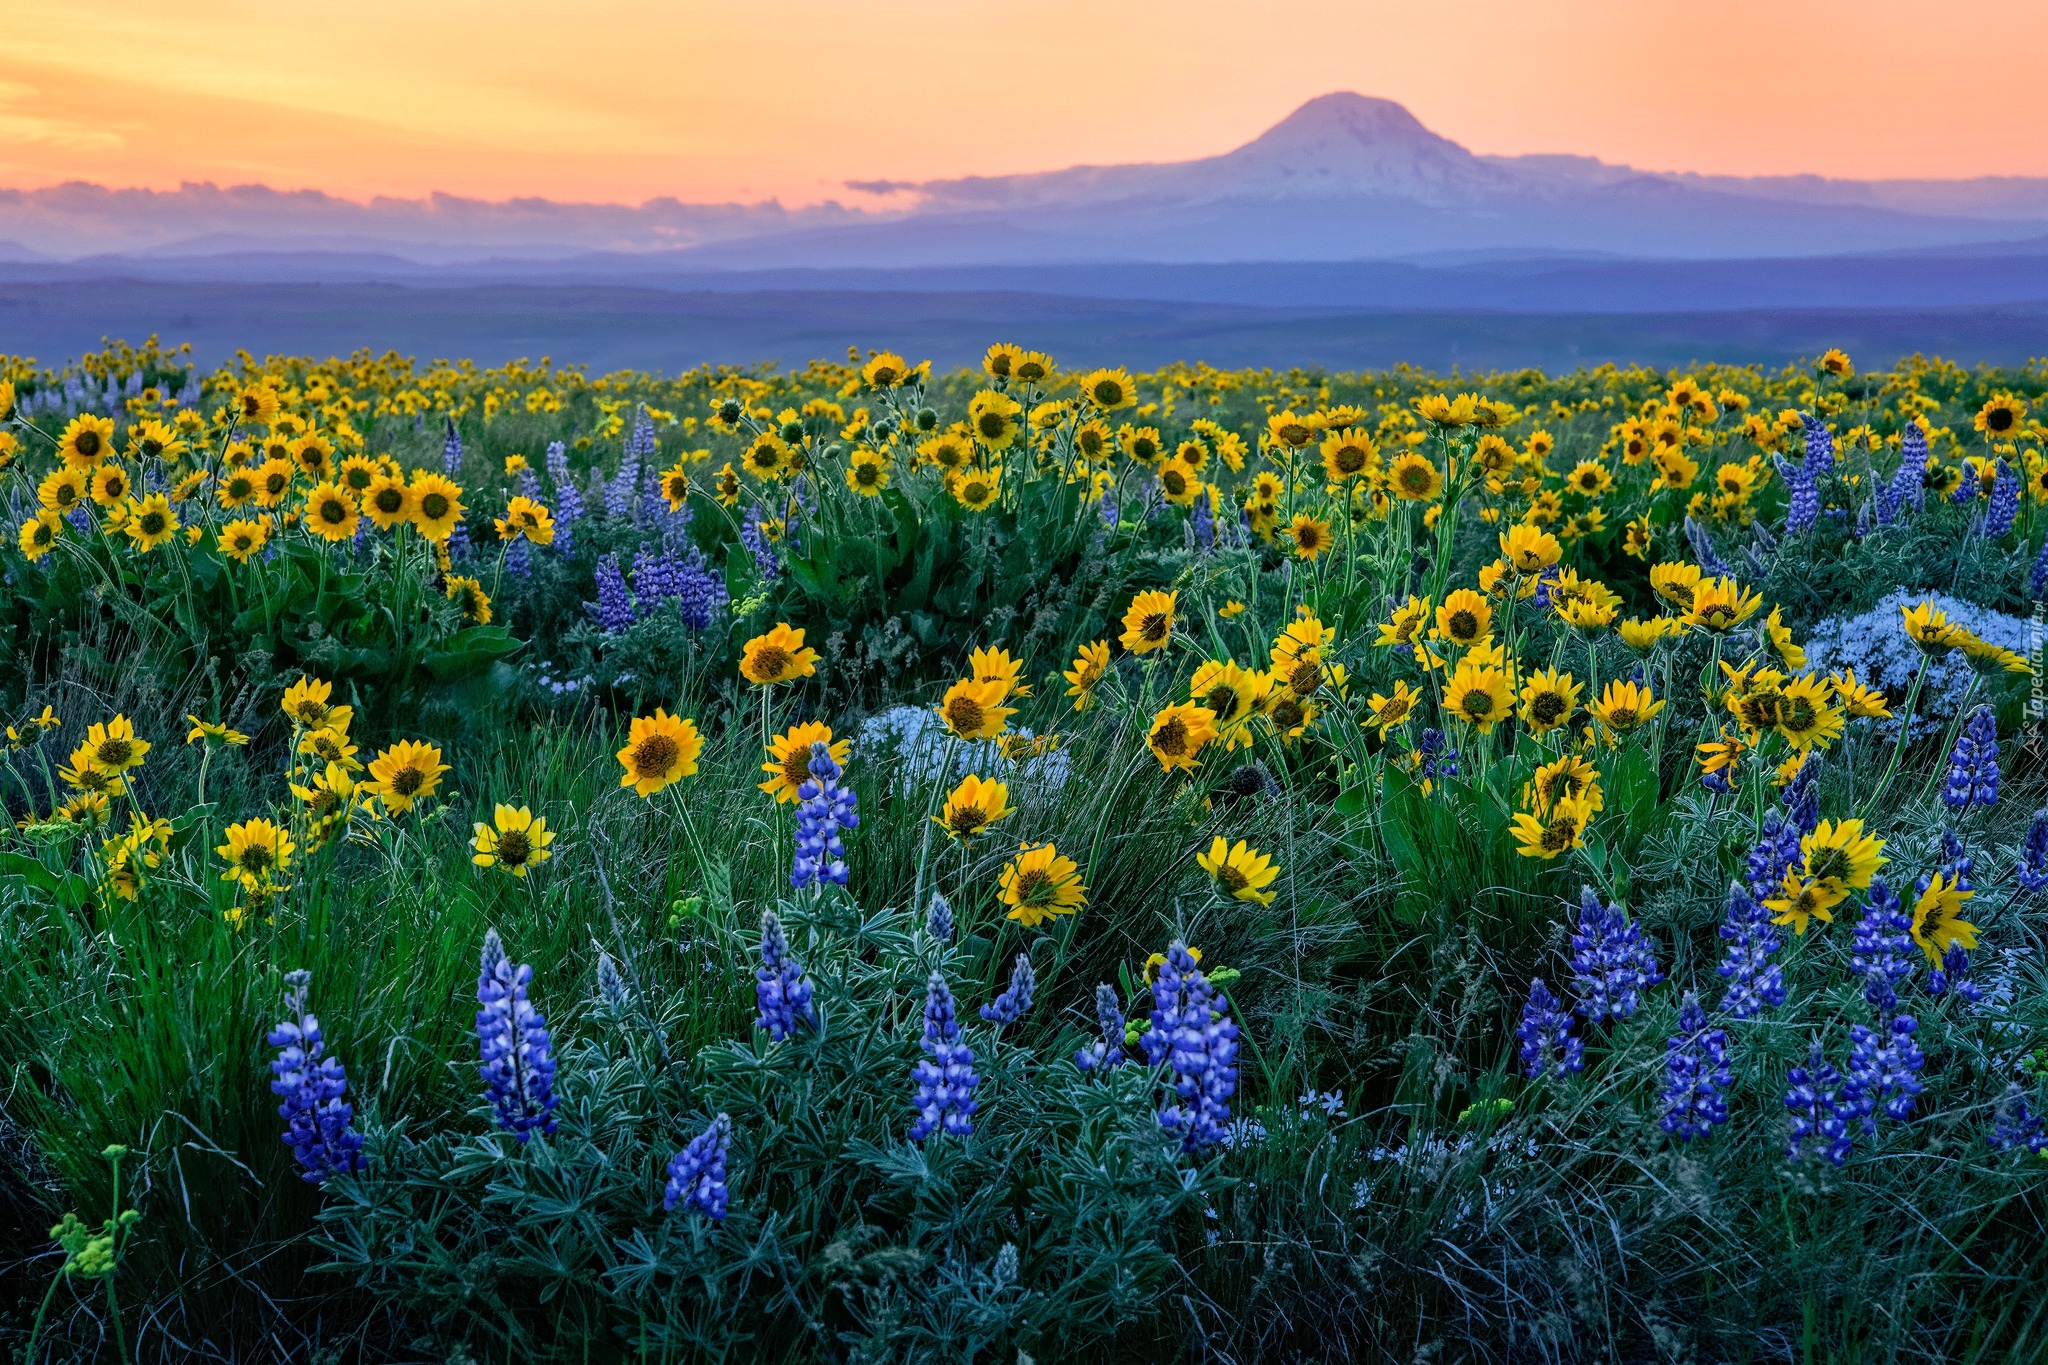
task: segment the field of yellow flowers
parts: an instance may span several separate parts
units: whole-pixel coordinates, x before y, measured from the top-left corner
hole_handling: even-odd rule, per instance
[[[0,356],[6,839],[0,845],[0,1335],[23,1360],[229,1360],[2019,1359],[2048,1350],[2048,972],[2038,624],[2048,576],[2048,369],[1968,371],[1919,356],[1871,373],[1837,350],[1798,368],[1424,374],[1066,368],[1007,343],[958,375],[879,351],[803,368],[601,375],[551,365],[241,357],[211,373],[152,338],[55,371]]]

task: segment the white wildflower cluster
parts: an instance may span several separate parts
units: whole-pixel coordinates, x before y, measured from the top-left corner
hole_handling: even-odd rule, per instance
[[[1921,652],[1905,634],[1901,610],[1929,600],[1953,622],[1989,642],[2027,655],[2031,652],[2030,622],[1938,592],[1900,590],[1889,594],[1869,610],[1851,617],[1829,617],[1818,623],[1805,645],[1809,669],[1817,674],[1849,669],[1865,684],[1888,692],[1896,708],[1922,665]],[[1931,665],[1914,720],[1914,735],[1940,728],[1955,714],[1972,682],[1971,665],[1960,653],[1952,653]],[[1880,729],[1895,733],[1897,720],[1881,722]]]
[[[1062,789],[1071,769],[1070,757],[1057,747],[1020,763],[1007,757],[996,740],[963,741],[956,745],[951,773],[943,773],[948,747],[954,742],[935,712],[927,707],[904,705],[890,708],[862,722],[855,749],[865,758],[893,758],[899,765],[899,780],[907,793],[942,777],[948,785],[971,773],[1012,784],[1014,798],[1028,794],[1048,799]],[[1036,737],[1028,727],[1016,727],[1012,732],[1015,741],[1028,741]]]

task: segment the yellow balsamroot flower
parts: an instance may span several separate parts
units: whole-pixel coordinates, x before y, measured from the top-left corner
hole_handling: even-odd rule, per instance
[[[760,770],[769,775],[768,780],[758,784],[758,789],[770,795],[779,803],[795,804],[801,800],[798,790],[805,782],[812,780],[808,765],[813,743],[825,743],[833,761],[843,767],[850,756],[852,740],[848,739],[835,740],[830,725],[815,721],[796,724],[781,735],[772,738],[767,746],[769,757]]]
[[[737,505],[742,488],[739,475],[731,463],[727,461],[714,477],[713,483],[716,500],[722,505],[729,508]]]
[[[361,509],[381,531],[390,531],[397,525],[411,520],[415,509],[413,492],[401,478],[380,469],[362,493]]]
[[[1233,619],[1242,614],[1248,609],[1245,602],[1235,599],[1230,599],[1218,608],[1217,614],[1220,619],[1228,620]]]
[[[1482,415],[1479,401],[1473,394],[1459,394],[1455,399],[1441,394],[1420,396],[1413,400],[1414,411],[1428,424],[1443,427],[1462,427],[1480,424]]]
[[[970,677],[976,682],[997,681],[1003,683],[1006,696],[1027,697],[1032,694],[1031,686],[1020,681],[1021,663],[1001,647],[984,647],[973,650],[970,655]]]
[[[1613,488],[1614,482],[1612,476],[1604,466],[1594,461],[1581,461],[1565,478],[1565,485],[1573,491],[1587,497],[1596,499],[1602,497]]]
[[[1445,685],[1442,701],[1444,711],[1488,734],[1510,714],[1513,702],[1506,673],[1501,668],[1476,665],[1468,660],[1460,664]]]
[[[856,451],[845,472],[845,480],[849,488],[861,496],[875,497],[888,487],[891,477],[890,471],[878,453],[864,449]]]
[[[1266,889],[1279,876],[1279,868],[1271,859],[1240,839],[1233,845],[1217,835],[1207,852],[1197,856],[1196,862],[1211,878],[1221,893],[1239,901],[1270,905],[1276,894]]]
[[[83,471],[66,467],[54,470],[42,480],[38,487],[38,502],[43,510],[60,515],[70,513],[88,494],[88,477]]]
[[[1536,526],[1518,523],[1499,534],[1498,542],[1501,555],[1521,575],[1539,574],[1544,569],[1556,564],[1561,557],[1562,547],[1556,537]]]
[[[1617,635],[1625,646],[1634,651],[1646,654],[1653,651],[1661,644],[1684,633],[1683,623],[1671,617],[1631,618],[1622,621],[1617,628]]]
[[[967,437],[955,432],[943,432],[920,442],[917,449],[922,460],[950,474],[964,468],[973,458],[973,447]]]
[[[23,555],[31,562],[36,562],[49,553],[62,533],[62,517],[55,512],[43,510],[23,521],[17,536],[17,545]]]
[[[1471,589],[1459,589],[1452,592],[1437,609],[1432,637],[1459,646],[1470,646],[1490,636],[1493,611],[1491,604],[1485,596]]]
[[[1291,408],[1268,417],[1268,435],[1275,446],[1289,450],[1301,449],[1314,441],[1322,425],[1315,415],[1299,416]]]
[[[115,507],[127,502],[132,490],[132,482],[126,470],[117,463],[109,463],[96,467],[90,474],[90,494],[94,501],[105,507]]]
[[[1803,836],[1801,842],[1804,875],[1809,881],[1830,883],[1852,891],[1869,888],[1878,868],[1888,860],[1883,856],[1884,841],[1866,834],[1860,818],[1838,821],[1820,820],[1813,832]]]
[[[1652,461],[1659,470],[1658,477],[1652,481],[1651,489],[1653,493],[1669,488],[1682,490],[1690,486],[1698,473],[1699,464],[1677,447],[1660,447],[1652,455]]]
[[[102,842],[100,853],[105,872],[105,884],[121,899],[132,902],[139,898],[145,873],[152,872],[161,866],[173,829],[169,821],[161,819],[151,820],[137,813],[131,813],[129,831],[117,838]]]
[[[1098,640],[1081,646],[1071,667],[1063,672],[1062,676],[1069,684],[1066,694],[1074,699],[1074,710],[1083,711],[1093,704],[1095,691],[1110,666],[1110,649],[1107,641]]]
[[[435,792],[443,774],[451,769],[441,761],[441,751],[433,745],[407,740],[380,751],[369,765],[368,774],[380,803],[387,812],[396,815],[410,811],[416,802]]]
[[[255,498],[258,505],[265,508],[275,508],[282,504],[294,478],[294,466],[282,459],[272,459],[265,462],[254,470]]]
[[[332,830],[345,819],[357,805],[358,784],[351,774],[351,769],[335,762],[327,762],[320,773],[310,778],[307,784],[289,783],[291,792],[300,801],[307,824],[310,851],[321,847]]]
[[[255,470],[231,466],[224,468],[215,489],[216,499],[223,510],[238,510],[256,499],[258,490]]]
[[[743,470],[764,482],[778,480],[790,472],[796,454],[789,444],[773,431],[756,435],[742,454],[740,463]]]
[[[279,397],[275,390],[265,383],[245,387],[234,402],[237,421],[244,425],[270,425],[277,420],[279,413]]]
[[[1998,669],[2011,673],[2025,674],[2032,671],[2028,656],[1985,640],[1966,629],[1957,627],[1957,646],[1972,664],[1984,671]]]
[[[679,460],[660,474],[660,490],[672,513],[680,511],[688,499],[692,487],[689,475],[683,463]]]
[[[1123,630],[1119,640],[1127,651],[1141,654],[1164,648],[1171,638],[1177,602],[1177,593],[1149,590],[1136,595],[1123,618]]]
[[[1609,682],[1598,700],[1588,707],[1610,738],[1631,732],[1646,724],[1664,709],[1665,703],[1655,697],[1648,686],[1629,680],[1616,679]]]
[[[1271,681],[1266,674],[1244,669],[1233,661],[1207,660],[1197,668],[1190,682],[1190,702],[1213,713],[1213,726],[1228,750],[1248,746],[1252,740],[1247,725],[1252,717],[1262,712]]]
[[[1796,935],[1803,937],[1812,919],[1818,919],[1825,923],[1832,923],[1832,908],[1847,898],[1848,890],[1839,884],[1816,881],[1803,877],[1796,871],[1788,870],[1784,875],[1777,894],[1766,898],[1763,904],[1773,912],[1773,923],[1794,925]]]
[[[1384,741],[1390,729],[1409,722],[1423,697],[1411,688],[1405,680],[1395,680],[1390,694],[1383,695],[1376,692],[1367,699],[1371,715],[1362,725],[1377,726],[1380,740]]]
[[[186,738],[187,745],[203,741],[234,746],[246,746],[250,741],[248,736],[230,728],[223,723],[202,721],[195,715],[188,714],[186,718],[192,727]]]
[[[1554,610],[1570,627],[1587,632],[1603,630],[1614,622],[1617,612],[1615,606],[1597,598],[1581,596],[1563,599],[1553,599]]]
[[[81,470],[90,468],[101,460],[114,454],[114,423],[111,418],[82,413],[73,418],[64,429],[58,440],[58,452],[67,467]]]
[[[376,460],[360,455],[345,458],[339,466],[338,481],[359,501],[373,484],[386,473],[383,465]]]
[[[1646,560],[1654,542],[1654,529],[1646,514],[1631,519],[1624,525],[1622,546],[1624,553],[1638,560]]]
[[[1723,634],[1746,621],[1762,608],[1762,597],[1729,577],[1701,578],[1694,591],[1691,610],[1683,617],[1685,624],[1713,634]]]
[[[246,563],[265,548],[270,534],[270,527],[268,521],[235,520],[220,526],[215,533],[215,544],[222,554],[239,563]]]
[[[1377,446],[1368,433],[1360,429],[1347,427],[1331,434],[1321,443],[1320,451],[1326,476],[1331,484],[1341,486],[1372,471],[1379,462]]]
[[[950,839],[967,840],[985,831],[988,826],[1015,813],[1007,799],[1007,785],[1001,782],[986,781],[970,773],[949,793],[941,813],[930,818],[940,825]]]
[[[874,355],[862,369],[862,380],[866,386],[873,389],[890,389],[903,384],[917,374],[917,370],[907,364],[903,357],[893,352],[882,352]]]
[[[968,405],[968,425],[977,439],[991,450],[1005,450],[1016,440],[1020,427],[1021,404],[999,391],[984,390],[974,395]]]
[[[324,764],[341,766],[345,771],[356,772],[363,766],[355,757],[359,749],[350,739],[347,732],[347,717],[342,717],[339,725],[333,722],[316,729],[303,732],[297,746],[298,752],[317,758]],[[348,708],[337,708],[338,713]]]
[[[265,818],[256,818],[228,826],[223,832],[226,842],[215,850],[228,866],[220,880],[240,883],[248,892],[261,893],[276,889],[276,877],[287,869],[296,846],[285,829]]]
[[[1297,608],[1297,617],[1285,627],[1275,639],[1269,654],[1269,661],[1276,675],[1303,697],[1319,689],[1323,681],[1321,666],[1326,652],[1335,647],[1336,633],[1303,605]],[[1304,664],[1316,666],[1315,676],[1295,673]]]
[[[1846,712],[1829,704],[1833,689],[1826,680],[1802,675],[1786,684],[1780,693],[1776,729],[1802,753],[1817,747],[1825,748],[1844,733]]]
[[[1085,905],[1086,886],[1081,884],[1078,864],[1058,852],[1054,844],[1034,846],[1020,844],[1020,852],[999,874],[1000,902],[1010,907],[1006,916],[1029,928],[1038,926],[1058,916],[1075,913]]]
[[[1002,467],[998,465],[983,469],[960,470],[947,478],[947,488],[956,501],[969,510],[976,512],[984,511],[995,503],[1001,492]]]
[[[1179,769],[1191,771],[1197,766],[1197,755],[1215,736],[1215,714],[1205,707],[1176,703],[1164,707],[1155,717],[1147,737],[1147,745],[1166,773]]]
[[[983,370],[991,379],[1006,380],[1012,377],[1014,364],[1025,354],[1021,348],[1009,343],[994,343],[985,352],[982,363]]]
[[[1010,377],[1017,382],[1032,386],[1041,385],[1048,379],[1054,369],[1054,363],[1048,355],[1034,351],[1017,351],[1012,348]]]
[[[1479,570],[1476,576],[1479,590],[1491,599],[1506,600],[1511,589],[1518,600],[1528,599],[1534,595],[1540,585],[1539,577],[1518,574],[1504,559],[1497,559]]]
[[[1117,434],[1118,443],[1132,461],[1149,467],[1165,459],[1165,444],[1157,427],[1125,424],[1118,428]]]
[[[1783,623],[1782,610],[1774,605],[1764,624],[1764,635],[1773,653],[1777,655],[1788,669],[1797,670],[1806,665],[1806,653],[1794,640],[1789,629]]]
[[[495,526],[500,538],[508,540],[516,536],[523,537],[534,545],[544,546],[551,545],[555,537],[555,527],[550,511],[545,505],[524,496],[513,496],[508,503],[506,516],[495,521]]]
[[[1419,451],[1410,450],[1396,457],[1389,466],[1387,473],[1387,491],[1400,500],[1418,502],[1434,500],[1443,489],[1443,476],[1434,463]]]
[[[493,619],[492,601],[477,578],[461,575],[448,575],[445,584],[445,594],[448,599],[459,603],[464,620],[475,625],[488,625]]]
[[[190,501],[212,478],[211,470],[199,469],[186,474],[174,487],[170,495],[171,502],[181,504]]]
[[[1960,889],[1960,874],[1936,873],[1916,899],[1913,910],[1911,928],[1912,936],[1932,965],[1939,968],[1946,953],[1952,948],[1975,949],[1978,945],[1976,925],[1960,919],[1964,901],[1975,895],[1975,890]]]
[[[704,743],[693,720],[676,718],[660,707],[652,717],[637,717],[632,721],[627,743],[616,755],[624,769],[619,785],[632,789],[645,799],[680,779],[695,774]]]
[[[333,482],[320,482],[310,490],[301,508],[302,522],[309,530],[331,544],[354,537],[360,522],[359,509],[355,500],[346,489]]]
[[[2023,399],[2007,393],[1998,393],[1984,403],[1973,419],[1974,429],[1994,441],[2010,439],[2019,428],[2028,410],[2028,405]]]
[[[1590,814],[1604,810],[1604,794],[1599,786],[1599,770],[1581,754],[1569,754],[1538,767],[1524,788],[1523,804],[1534,811],[1546,810],[1560,800],[1567,798],[1578,801]]]
[[[1136,400],[1136,387],[1128,371],[1119,369],[1098,369],[1079,376],[1075,382],[1081,397],[1099,411],[1112,412],[1134,404]]]
[[[1576,712],[1584,689],[1569,672],[1561,673],[1554,669],[1531,675],[1521,689],[1521,705],[1519,714],[1532,735],[1541,735],[1568,724]]]
[[[525,878],[530,867],[551,858],[549,847],[557,835],[547,828],[544,818],[533,816],[529,808],[497,804],[492,824],[475,822],[471,844],[474,849],[473,864],[484,867],[499,866],[516,877]]]
[[[127,784],[119,774],[103,771],[93,765],[93,746],[89,743],[83,743],[73,750],[69,758],[69,767],[59,766],[58,776],[67,786],[76,790],[110,796],[119,796],[127,790]]]
[[[131,722],[123,715],[118,715],[110,721],[90,726],[83,749],[86,763],[96,772],[110,777],[119,775],[142,766],[152,745],[136,736]]]
[[[1330,522],[1304,512],[1296,515],[1287,528],[1288,534],[1294,543],[1293,553],[1296,558],[1306,561],[1313,561],[1333,545]]]
[[[1405,604],[1394,609],[1389,620],[1378,625],[1376,647],[1408,647],[1415,644],[1430,616],[1430,607],[1428,603],[1411,594]]]
[[[951,686],[936,709],[950,733],[964,740],[996,739],[1007,729],[1008,719],[1015,709],[1002,705],[1007,695],[1007,687],[1001,681],[962,679]]]
[[[1571,850],[1582,846],[1584,833],[1592,818],[1592,811],[1579,799],[1566,797],[1543,809],[1519,812],[1512,819],[1511,830],[1520,856],[1551,860]]]
[[[1761,670],[1753,673],[1747,667],[1729,672],[1729,685],[1721,700],[1747,734],[1756,737],[1778,725],[1783,715],[1784,695],[1781,689],[1782,675],[1773,670]]]
[[[328,699],[334,697],[334,685],[322,677],[303,675],[285,690],[285,699],[278,706],[301,730],[316,731],[327,724],[339,724],[345,730],[354,714],[347,706],[330,706]]]
[[[1649,577],[1651,587],[1658,597],[1681,613],[1691,612],[1696,591],[1703,577],[1702,571],[1697,565],[1680,562],[1664,562],[1651,567]]]
[[[1722,726],[1716,740],[1700,742],[1695,747],[1697,760],[1701,763],[1703,777],[1710,778],[1719,777],[1722,781],[1732,785],[1736,770],[1750,745],[1740,733],[1732,733]]]
[[[1862,684],[1851,670],[1845,669],[1828,676],[1827,680],[1837,699],[1842,702],[1849,718],[1890,718],[1891,714],[1885,695]]]
[[[1161,491],[1170,504],[1189,508],[1205,490],[1205,484],[1177,456],[1160,465],[1156,475]]]
[[[288,457],[308,478],[319,480],[328,478],[333,470],[331,443],[316,434],[308,434],[291,442],[288,448]]]
[[[52,821],[96,828],[105,823],[109,809],[109,793],[101,791],[82,791],[68,800],[53,813]]]
[[[804,629],[791,627],[786,623],[779,623],[768,632],[750,639],[743,648],[740,671],[745,680],[757,686],[768,686],[815,675],[816,651],[804,646]]]
[[[415,470],[410,486],[412,520],[422,536],[437,544],[446,542],[466,510],[460,500],[462,489],[446,476],[426,470]]]

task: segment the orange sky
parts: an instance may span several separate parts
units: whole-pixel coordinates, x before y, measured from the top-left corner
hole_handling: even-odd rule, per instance
[[[1874,176],[2048,175],[2048,88],[2023,67],[2048,46],[2048,5],[2038,0],[1878,0],[1825,4],[1794,0],[1170,0],[1164,3],[1058,0],[999,6],[959,0],[338,0],[0,0],[0,185],[35,186],[71,179],[171,188],[184,179],[319,188],[346,195],[449,193],[616,201],[845,198],[845,178],[909,179],[1207,155],[1244,142],[1309,96],[1342,88],[1401,100],[1434,129],[1480,152],[1572,151],[1653,169]]]

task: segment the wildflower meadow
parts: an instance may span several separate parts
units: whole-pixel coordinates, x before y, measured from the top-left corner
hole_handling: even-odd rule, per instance
[[[1485,373],[1073,369],[1007,343],[957,374],[872,350],[804,367],[597,375],[551,364],[240,357],[212,371],[152,337],[55,371],[0,357],[5,837],[0,852],[0,1340],[15,1360],[42,1361],[1853,1361],[2038,1359],[2048,1348],[2048,784],[2041,773],[2040,607],[2048,577],[2048,367],[1967,370],[1920,356],[1871,372],[1837,350],[1798,367]]]

